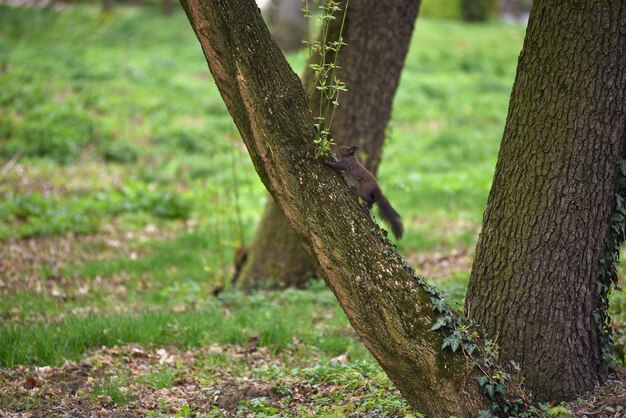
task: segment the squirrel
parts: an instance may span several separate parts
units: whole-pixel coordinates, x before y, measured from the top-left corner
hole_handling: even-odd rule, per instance
[[[399,239],[403,236],[403,227],[400,215],[391,205],[382,192],[374,176],[360,163],[355,154],[359,147],[339,146],[339,152],[342,159],[336,162],[324,162],[324,164],[336,170],[345,171],[351,181],[356,187],[357,192],[360,197],[365,203],[365,207],[369,213],[374,203],[378,203],[378,212],[382,219],[388,224],[396,238]]]

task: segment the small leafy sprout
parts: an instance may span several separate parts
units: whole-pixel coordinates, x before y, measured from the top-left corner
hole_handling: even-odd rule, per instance
[[[337,64],[340,51],[345,44],[342,36],[348,5],[347,1],[343,14],[340,30],[336,41],[328,41],[329,27],[331,22],[336,19],[335,15],[342,11],[341,3],[334,0],[323,0],[320,8],[322,12],[319,18],[321,34],[321,41],[303,41],[308,48],[310,62],[314,54],[319,56],[319,61],[309,64],[314,76],[314,80],[312,88],[317,90],[320,96],[318,117],[316,117],[317,133],[314,141],[316,149],[316,157],[327,155],[334,144],[333,138],[330,133],[332,124],[336,109],[339,105],[339,93],[348,91],[346,85],[336,75],[336,70],[340,68]],[[307,0],[305,0],[305,6],[302,10],[305,18],[310,20],[311,14]]]

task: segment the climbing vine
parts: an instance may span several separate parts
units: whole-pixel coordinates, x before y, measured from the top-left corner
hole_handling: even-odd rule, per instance
[[[605,378],[613,364],[613,335],[611,325],[611,319],[608,313],[609,297],[612,285],[617,286],[617,267],[619,263],[620,247],[626,237],[625,232],[626,208],[626,159],[620,158],[617,163],[618,171],[615,182],[615,207],[609,221],[609,231],[605,240],[605,248],[604,255],[600,258],[596,286],[596,305],[594,311],[594,318],[600,341],[602,361],[601,372]]]
[[[423,277],[417,274],[410,264],[402,261],[403,265],[421,287],[429,294],[432,309],[438,314],[430,330],[441,332],[444,336],[441,350],[446,349],[463,354],[467,359],[482,392],[491,402],[490,407],[477,413],[477,418],[483,418],[503,416],[528,417],[550,416],[563,407],[559,406],[552,408],[544,404],[532,402],[522,386],[498,361],[498,345],[487,338],[486,333],[475,321],[464,319],[447,305],[441,292],[433,286],[427,283]],[[613,364],[613,337],[610,317],[608,313],[609,295],[612,286],[617,286],[618,277],[617,272],[621,245],[626,238],[626,159],[619,159],[618,164],[618,174],[615,181],[615,207],[610,219],[609,231],[606,238],[604,255],[600,258],[597,279],[597,301],[594,313],[594,317],[600,338],[603,364],[601,372],[606,375]],[[511,361],[509,370],[516,374],[521,371],[518,365]]]
[[[480,411],[475,417],[484,418],[502,416],[538,417],[548,412],[546,405],[534,404],[517,380],[513,379],[512,374],[501,367],[498,360],[499,348],[496,343],[486,337],[486,332],[473,320],[467,320],[449,307],[445,301],[444,296],[437,288],[427,283],[423,277],[417,274],[410,264],[403,260],[403,266],[430,297],[432,308],[438,315],[431,327],[432,331],[441,332],[444,336],[441,349],[463,354],[467,361],[468,367],[479,385],[481,391],[491,402],[488,409]],[[514,373],[519,373],[520,369],[515,363],[511,363],[511,368]]]

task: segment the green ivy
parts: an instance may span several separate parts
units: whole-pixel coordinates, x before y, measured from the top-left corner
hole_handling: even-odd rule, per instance
[[[617,267],[619,263],[620,248],[625,238],[626,200],[626,159],[620,158],[617,163],[618,169],[618,174],[615,181],[615,207],[610,219],[609,231],[605,240],[605,248],[604,255],[600,258],[596,286],[596,306],[593,313],[600,340],[602,362],[600,372],[604,376],[608,375],[609,369],[615,366],[613,359],[614,352],[613,335],[611,325],[611,319],[608,313],[609,297],[612,285],[617,285]]]
[[[417,274],[410,264],[402,260],[403,265],[421,287],[429,294],[432,310],[439,314],[431,327],[432,331],[442,332],[444,336],[441,350],[448,349],[454,353],[461,353],[468,359],[468,363],[476,373],[475,377],[483,394],[491,401],[489,408],[478,412],[476,418],[488,418],[501,416],[508,417],[536,417],[547,416],[547,406],[533,403],[520,385],[515,384],[510,373],[504,370],[498,361],[499,347],[486,337],[486,332],[475,321],[465,319],[449,307],[445,301],[442,293],[435,287],[427,283],[423,277]],[[519,371],[519,367],[512,361],[511,366],[515,371]]]
[[[433,311],[437,311],[438,315],[430,330],[443,332],[444,336],[441,349],[450,349],[453,353],[460,352],[469,360],[469,364],[477,371],[476,379],[482,392],[491,402],[489,408],[478,413],[476,418],[485,418],[502,416],[537,417],[554,415],[554,410],[544,404],[531,402],[521,386],[515,388],[510,374],[504,370],[498,361],[498,346],[486,337],[485,331],[472,320],[465,320],[448,306],[439,290],[427,283],[423,277],[418,275],[409,263],[402,261],[404,267],[430,296]],[[594,316],[600,339],[603,363],[601,371],[605,376],[613,365],[613,337],[610,318],[608,314],[609,294],[612,286],[617,284],[617,267],[619,262],[620,248],[626,237],[626,159],[619,159],[618,164],[618,175],[615,181],[615,207],[610,219],[610,228],[606,238],[604,255],[600,258],[597,280],[597,300]],[[519,367],[512,362],[512,369],[519,372]]]

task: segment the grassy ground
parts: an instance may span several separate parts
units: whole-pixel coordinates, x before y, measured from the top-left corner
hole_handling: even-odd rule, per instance
[[[156,10],[119,8],[110,14],[79,6],[59,12],[0,7],[0,388],[1,414],[63,415],[174,416],[239,414],[250,416],[409,416],[408,407],[355,336],[330,292],[317,282],[309,290],[244,295],[228,287],[234,250],[249,241],[266,197],[209,74],[195,37],[182,12],[166,18]],[[475,25],[420,19],[396,99],[380,177],[381,186],[407,222],[407,233],[398,246],[416,268],[450,293],[452,303],[462,304],[475,243],[492,176],[524,28],[497,24]],[[625,308],[623,293],[614,296],[613,314],[623,319]],[[288,57],[298,72],[304,63],[304,54]],[[225,286],[227,291],[213,298],[214,289]]]

